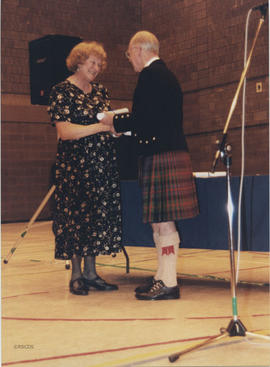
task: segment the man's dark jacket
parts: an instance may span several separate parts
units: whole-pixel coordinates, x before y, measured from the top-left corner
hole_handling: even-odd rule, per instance
[[[146,156],[161,152],[177,150],[188,151],[182,125],[182,102],[183,98],[181,88],[177,79],[173,73],[169,70],[163,61],[159,59],[153,62],[142,70],[139,75],[133,98],[132,114],[122,114],[114,116],[114,127],[117,132],[122,132],[131,130],[137,142],[139,156]]]

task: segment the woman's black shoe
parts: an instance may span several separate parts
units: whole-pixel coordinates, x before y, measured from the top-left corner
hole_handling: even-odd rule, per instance
[[[79,295],[88,295],[88,290],[89,290],[85,285],[84,280],[81,278],[77,278],[79,279],[71,280],[69,284],[70,291],[72,294]]]
[[[83,279],[84,282],[87,289],[89,289],[92,287],[98,290],[103,291],[107,291],[118,290],[118,286],[116,285],[110,284],[98,276],[95,279],[91,280],[84,278]]]

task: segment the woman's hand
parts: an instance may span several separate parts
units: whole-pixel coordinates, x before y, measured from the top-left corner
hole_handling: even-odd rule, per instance
[[[111,126],[104,124],[103,121],[100,121],[99,124],[100,129],[101,127],[101,132],[111,132]]]
[[[104,116],[100,123],[104,124],[109,127],[109,131],[116,137],[120,137],[122,135],[120,132],[120,134],[115,131],[113,123],[113,119],[115,114],[111,111],[105,111],[107,112],[103,112]]]

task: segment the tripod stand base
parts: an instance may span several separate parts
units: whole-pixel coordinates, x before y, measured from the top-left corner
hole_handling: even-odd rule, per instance
[[[215,336],[213,336],[198,344],[192,347],[186,349],[181,352],[169,356],[169,361],[172,363],[179,359],[181,356],[187,353],[200,348],[215,341],[217,341],[227,336],[240,336],[244,337],[244,336],[248,335],[265,339],[270,341],[270,337],[252,333],[248,332],[242,322],[238,319],[234,320],[232,319],[229,324],[227,328],[221,328],[220,330],[220,334]]]
[[[229,335],[232,336],[245,336],[246,334],[246,329],[242,322],[238,319],[236,320],[231,320],[226,330]]]

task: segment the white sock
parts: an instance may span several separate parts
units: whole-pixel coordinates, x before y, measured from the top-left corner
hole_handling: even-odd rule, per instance
[[[160,267],[161,271],[160,278],[164,283],[168,287],[173,287],[177,285],[177,259],[179,246],[180,242],[180,238],[178,232],[176,231],[169,234],[160,236],[159,237],[159,244],[161,252],[160,259],[160,263],[161,261]]]
[[[153,232],[153,237],[155,245],[157,251],[158,261],[158,268],[154,277],[155,280],[160,280],[161,278],[162,272],[161,251],[162,253],[161,247],[159,241],[159,233],[157,232]]]

